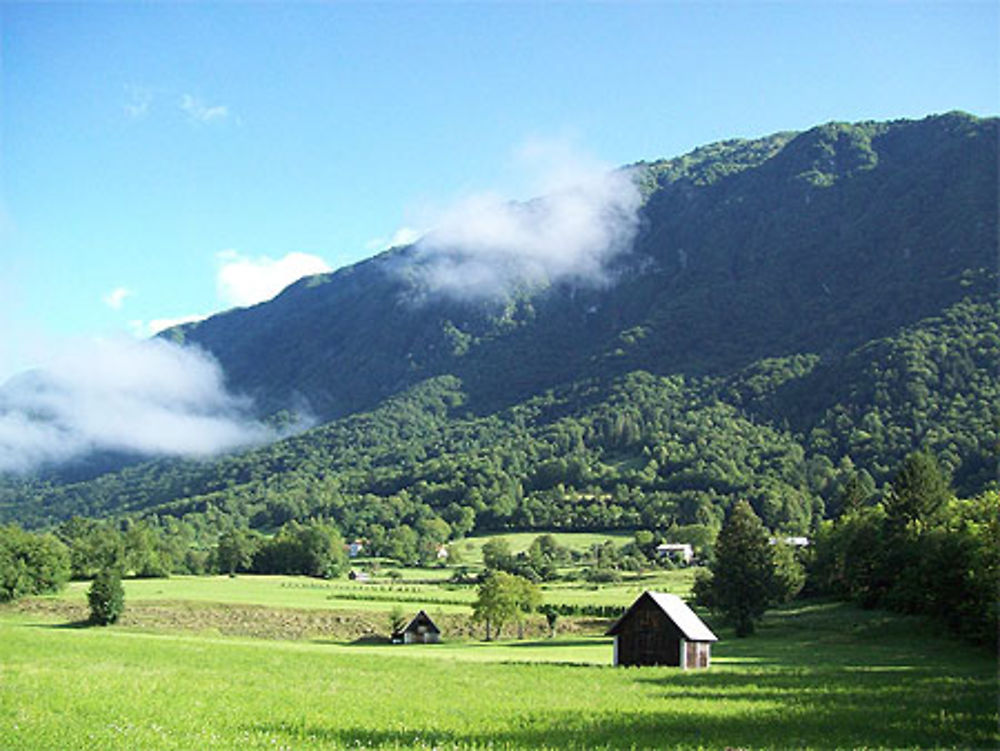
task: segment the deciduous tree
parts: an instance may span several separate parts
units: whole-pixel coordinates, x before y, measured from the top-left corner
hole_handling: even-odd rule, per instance
[[[476,600],[473,604],[473,616],[476,621],[484,623],[487,641],[499,636],[504,624],[513,620],[521,624],[525,612],[536,606],[540,599],[540,594],[536,585],[522,577],[500,571],[494,571],[487,576],[478,587]]]
[[[245,571],[249,570],[258,546],[258,536],[245,529],[234,528],[220,534],[216,551],[216,559],[220,573],[226,573],[232,576],[238,571]]]

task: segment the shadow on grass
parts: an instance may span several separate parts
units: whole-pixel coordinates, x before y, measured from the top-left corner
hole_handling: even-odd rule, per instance
[[[555,649],[566,647],[592,646],[605,644],[610,648],[610,641],[607,639],[602,639],[598,637],[592,638],[583,638],[568,640],[559,639],[555,640],[508,641],[481,642],[484,644],[497,645],[499,646],[521,648],[532,648],[545,647]]]
[[[386,636],[364,636],[351,641],[344,641],[326,638],[311,638],[310,643],[350,647],[354,646],[384,648],[388,650],[397,649],[402,653],[409,653],[411,648],[424,649],[439,649],[445,646],[459,646],[472,649],[481,648],[529,648],[546,648],[553,650],[606,644],[610,650],[610,641],[601,637],[571,639],[513,640],[496,640],[488,641],[482,640],[456,641],[444,640],[438,643],[401,645],[392,643]],[[400,649],[406,646],[406,650]]]
[[[665,701],[693,700],[709,707],[734,702],[741,704],[749,716],[769,715],[769,722],[788,739],[787,746],[814,745],[819,748],[844,746],[935,747],[942,745],[973,749],[998,747],[995,681],[992,674],[952,675],[932,667],[903,666],[803,667],[774,670],[767,668],[746,673],[708,672],[675,674],[668,676],[637,676],[636,681],[660,688]],[[771,716],[770,707],[782,708],[780,716]],[[772,741],[781,746],[779,734]]]
[[[676,747],[735,748],[801,748],[886,747],[931,748],[945,746],[975,749],[995,747],[996,733],[984,716],[978,723],[966,717],[949,722],[943,715],[940,720],[912,710],[885,714],[885,707],[871,706],[863,714],[852,710],[871,701],[860,691],[846,703],[793,707],[772,704],[757,708],[731,707],[720,713],[717,699],[707,697],[703,708],[692,712],[689,706],[676,710],[592,713],[559,711],[512,714],[506,723],[495,714],[488,719],[497,730],[487,731],[420,726],[384,728],[328,724],[272,723],[252,724],[241,729],[292,745],[313,740],[336,747],[399,748],[501,748],[656,749]]]
[[[83,619],[68,622],[52,624],[53,623],[38,623],[30,624],[30,628],[36,628],[50,630],[85,629],[92,628],[101,628],[96,624],[92,623],[89,619]]]

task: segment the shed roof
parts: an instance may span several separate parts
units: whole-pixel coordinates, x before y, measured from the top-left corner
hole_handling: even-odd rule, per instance
[[[416,630],[418,626],[423,625],[430,631],[440,634],[440,630],[429,617],[424,610],[420,610],[403,630],[403,632],[408,632],[412,630]]]
[[[673,594],[650,591],[645,591],[608,630],[606,635],[614,635],[618,633],[622,625],[632,612],[643,599],[648,597],[677,627],[688,641],[707,642],[713,642],[719,640],[708,627],[681,598]]]

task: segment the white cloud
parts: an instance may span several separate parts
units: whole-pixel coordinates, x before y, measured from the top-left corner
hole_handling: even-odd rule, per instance
[[[170,318],[159,318],[150,320],[146,325],[151,336],[173,327],[179,325],[201,321],[209,317],[210,314],[190,314],[192,315],[181,316]]]
[[[140,319],[130,320],[128,326],[134,335],[142,338],[154,336],[159,333],[165,330],[182,324],[196,322],[204,320],[211,314],[191,314],[191,315],[163,318],[157,318],[147,321]]]
[[[418,241],[424,232],[414,228],[404,226],[397,229],[389,241],[388,247],[397,247],[410,245]]]
[[[217,259],[220,264],[217,277],[217,290],[220,297],[226,304],[233,306],[248,306],[271,299],[290,284],[305,276],[330,271],[330,267],[321,257],[297,252],[290,253],[279,259],[273,259],[267,256],[249,258],[242,256],[235,250],[226,250],[217,254]]]
[[[227,106],[223,105],[207,105],[200,99],[190,94],[184,94],[181,98],[179,107],[193,120],[202,123],[213,123],[220,122],[226,119],[230,114]]]
[[[565,281],[594,285],[607,282],[607,262],[630,248],[638,225],[637,213],[642,199],[631,174],[621,170],[614,171],[592,159],[579,155],[566,141],[533,141],[520,148],[516,156],[521,168],[530,171],[533,186],[544,193],[540,198],[517,204],[490,192],[468,196],[439,215],[433,229],[418,241],[406,273],[415,274],[427,291],[462,298],[481,298],[504,294],[517,284],[541,284]]]
[[[102,297],[103,302],[110,308],[114,310],[120,310],[126,298],[132,295],[132,291],[124,287],[117,287]]]
[[[422,230],[407,226],[404,226],[397,229],[390,238],[381,237],[375,238],[366,243],[366,248],[371,251],[382,251],[391,248],[408,246],[417,242],[424,233]]]
[[[136,120],[144,118],[148,113],[153,100],[153,90],[144,86],[128,85],[125,88],[129,101],[122,107],[127,117]]]
[[[227,307],[248,306],[269,300],[290,284],[305,276],[327,272],[332,269],[322,258],[304,253],[291,253],[277,260],[266,256],[252,258],[245,257],[234,250],[226,250],[216,254],[217,270],[216,282],[219,299]],[[137,337],[150,337],[177,325],[201,321],[207,318],[212,314],[190,314],[179,316],[131,320],[128,324],[129,330]],[[121,300],[130,293],[123,289],[116,289],[103,298],[107,304],[120,307]]]
[[[267,429],[249,417],[250,403],[227,393],[221,368],[207,353],[162,341],[102,340],[70,348],[43,370],[29,371],[9,380],[0,391],[0,471],[29,471],[47,463],[59,463],[98,449],[131,452],[147,455],[205,456],[274,438]]]

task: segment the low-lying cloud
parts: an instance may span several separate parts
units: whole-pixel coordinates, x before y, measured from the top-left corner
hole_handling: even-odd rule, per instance
[[[105,340],[74,348],[44,370],[22,373],[0,388],[0,471],[26,472],[81,457],[92,451],[115,451],[154,456],[207,456],[272,439],[276,436],[250,416],[250,403],[227,392],[219,363],[202,351],[162,341]]]
[[[521,160],[540,175],[534,183],[545,192],[540,198],[521,203],[508,201],[493,193],[477,194],[460,201],[440,215],[431,231],[415,244],[408,271],[426,291],[461,298],[483,298],[506,294],[519,284],[534,285],[567,281],[590,286],[607,283],[609,261],[630,249],[636,233],[641,196],[631,173],[623,170],[614,171],[576,155],[563,146],[535,143],[521,149]]]

